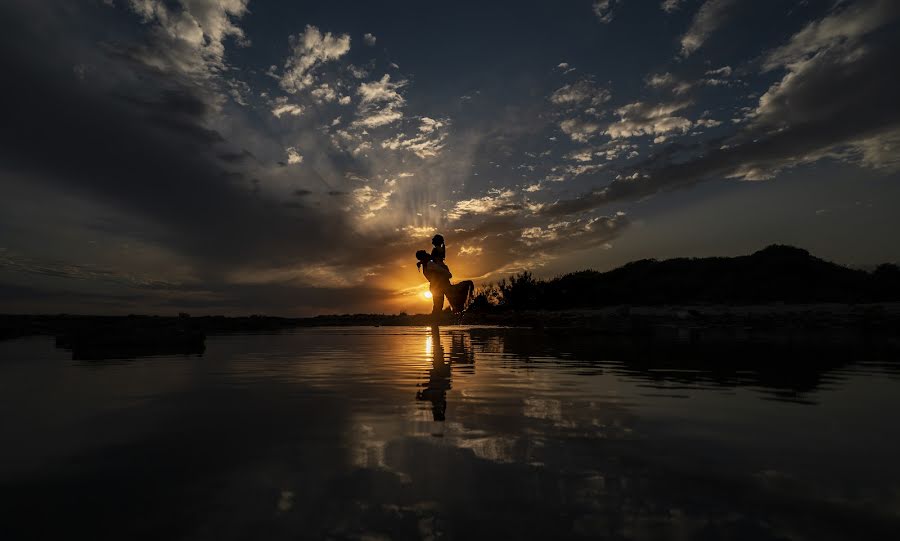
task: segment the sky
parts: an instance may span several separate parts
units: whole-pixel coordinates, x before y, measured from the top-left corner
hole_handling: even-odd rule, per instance
[[[900,2],[893,0],[638,0],[311,2],[244,0],[7,0],[0,5],[0,99],[4,103],[0,142],[0,313],[306,315],[363,312],[427,312],[426,281],[415,267],[414,251],[429,248],[432,234],[443,233],[454,280],[494,281],[527,268],[541,278],[587,268],[607,270],[635,259],[742,255],[775,243],[794,244],[828,260],[859,267],[900,260],[900,69]]]

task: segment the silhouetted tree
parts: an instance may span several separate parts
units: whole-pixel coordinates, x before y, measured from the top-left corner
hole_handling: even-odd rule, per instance
[[[537,307],[541,305],[541,298],[540,291],[543,287],[545,283],[536,281],[530,271],[524,271],[508,278],[503,278],[498,285],[501,295],[501,304],[509,307],[515,310],[519,310]]]
[[[469,311],[476,312],[485,312],[494,309],[500,304],[502,295],[498,286],[492,283],[483,284],[475,290],[472,302],[469,307]]]

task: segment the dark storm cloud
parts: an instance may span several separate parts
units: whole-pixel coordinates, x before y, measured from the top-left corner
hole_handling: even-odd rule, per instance
[[[95,266],[80,265],[66,262],[50,260],[40,260],[0,250],[0,269],[58,278],[82,280],[93,282],[104,282],[137,288],[152,289],[172,289],[177,288],[178,284],[153,279],[149,277],[136,275],[124,275],[114,270]]]
[[[219,133],[207,125],[215,93],[184,74],[138,63],[128,56],[108,53],[122,48],[122,44],[96,49],[88,36],[95,26],[80,10],[70,6],[67,18],[36,17],[34,12],[45,8],[23,2],[2,8],[5,31],[0,38],[5,83],[0,90],[0,98],[7,106],[4,124],[17,128],[0,130],[0,165],[7,175],[22,174],[107,203],[163,225],[165,234],[159,241],[193,258],[201,266],[216,262],[237,262],[263,258],[271,262],[287,263],[311,251],[325,256],[347,230],[340,215],[311,210],[300,214],[280,212],[281,206],[252,196],[251,169],[242,167],[249,156],[245,150],[231,147]],[[101,74],[78,79],[72,68],[87,61]]]

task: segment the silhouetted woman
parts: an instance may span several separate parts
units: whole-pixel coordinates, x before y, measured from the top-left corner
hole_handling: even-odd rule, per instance
[[[445,294],[454,313],[461,313],[466,309],[469,298],[474,290],[474,283],[470,280],[466,280],[454,285],[450,284],[450,271],[444,266],[437,264],[425,250],[416,251],[417,264],[430,284],[430,290],[433,301],[433,309],[432,314],[438,315],[443,309]]]
[[[438,234],[432,238],[433,248],[431,252],[431,258],[434,263],[443,267],[449,272],[449,268],[444,261],[446,257],[446,248],[445,241],[442,235]],[[450,277],[452,277],[451,273]]]

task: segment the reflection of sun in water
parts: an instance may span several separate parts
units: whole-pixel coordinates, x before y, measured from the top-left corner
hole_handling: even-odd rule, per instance
[[[429,299],[433,298],[432,297],[432,293],[429,291],[424,291],[423,294],[424,298]]]

